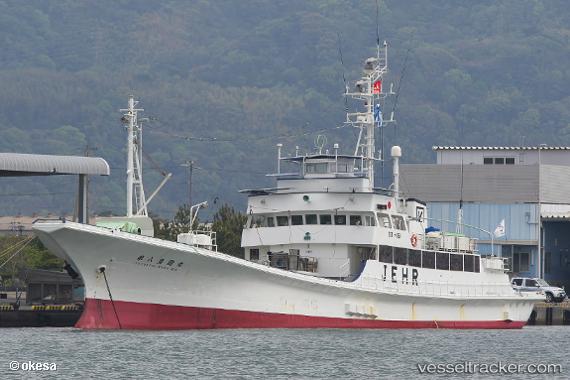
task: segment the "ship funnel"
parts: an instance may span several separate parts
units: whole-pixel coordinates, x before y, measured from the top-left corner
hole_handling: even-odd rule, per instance
[[[393,190],[395,198],[399,198],[399,160],[402,155],[401,147],[397,146],[393,146],[391,149],[391,155],[393,159],[393,175],[394,181],[393,186]]]

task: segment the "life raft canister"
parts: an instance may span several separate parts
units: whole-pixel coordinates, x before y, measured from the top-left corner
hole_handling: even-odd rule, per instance
[[[412,236],[410,238],[411,245],[414,247],[416,247],[418,242],[418,238],[416,234],[412,234]]]

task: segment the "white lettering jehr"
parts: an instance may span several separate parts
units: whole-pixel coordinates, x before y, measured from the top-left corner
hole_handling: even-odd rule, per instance
[[[419,272],[417,268],[411,268],[411,272],[409,267],[401,267],[400,271],[398,266],[394,265],[389,266],[385,264],[383,267],[382,281],[389,281],[393,283],[409,284],[413,285],[418,286]]]

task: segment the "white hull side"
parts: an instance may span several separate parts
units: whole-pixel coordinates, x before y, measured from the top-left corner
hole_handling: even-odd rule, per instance
[[[266,313],[363,320],[404,321],[510,321],[526,322],[538,297],[528,297],[503,288],[494,294],[479,287],[442,291],[443,287],[407,285],[400,285],[367,277],[367,270],[354,283],[311,277],[264,266],[226,255],[180,244],[73,223],[38,223],[34,227],[39,237],[51,251],[71,263],[80,272],[86,287],[86,299],[109,300],[109,294],[104,278],[97,268],[104,266],[113,301]]]

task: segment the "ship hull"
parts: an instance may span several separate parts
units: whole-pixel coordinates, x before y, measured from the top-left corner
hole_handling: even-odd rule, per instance
[[[476,287],[450,292],[427,287],[409,284],[400,285],[376,278],[361,278],[351,283],[319,278],[268,267],[218,253],[176,243],[73,223],[50,222],[36,224],[34,228],[39,237],[50,250],[70,263],[82,276],[86,289],[85,310],[76,327],[87,329],[193,329],[216,328],[521,328],[526,322],[537,299],[514,293],[511,289],[505,293],[478,292]]]
[[[86,299],[84,311],[76,327],[84,329],[149,329],[154,330],[205,329],[262,328],[346,328],[389,329],[426,329],[431,328],[462,329],[519,329],[526,325],[526,321],[497,320],[481,321],[442,320],[438,321],[386,320],[371,320],[340,318],[323,317],[276,313],[256,312],[197,307],[189,307],[117,301],[112,302],[108,300],[94,299]]]

